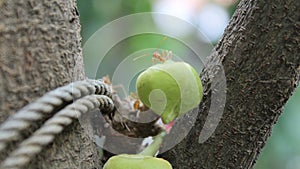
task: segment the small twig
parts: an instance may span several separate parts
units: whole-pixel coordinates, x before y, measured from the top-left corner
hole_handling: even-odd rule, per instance
[[[163,130],[161,133],[154,137],[154,141],[141,152],[139,154],[147,156],[155,156],[155,155],[159,149],[163,141],[163,139],[166,134],[165,130],[164,132]]]

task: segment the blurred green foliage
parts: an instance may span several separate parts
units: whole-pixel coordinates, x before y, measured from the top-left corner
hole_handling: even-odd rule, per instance
[[[258,161],[254,168],[257,169],[300,169],[300,122],[300,86],[295,93],[290,99],[285,107],[284,111],[278,122],[274,127],[273,132],[261,154],[259,157]],[[111,21],[123,16],[135,13],[144,12],[151,12],[151,3],[154,1],[148,0],[109,0],[111,1],[103,0],[78,0],[78,6],[80,14],[80,18],[82,29],[83,45],[91,35],[100,28]],[[149,34],[132,37],[115,45],[113,49],[108,52],[107,56],[103,61],[107,66],[100,67],[97,73],[97,77],[101,77],[113,71],[124,57],[133,52],[146,48],[157,48],[164,36]],[[183,49],[182,44],[172,39],[167,39],[166,42],[161,44],[160,48],[171,49],[176,53],[180,53]],[[229,14],[232,15],[235,9],[236,4],[228,7]],[[131,86],[134,86],[134,82],[131,82]],[[150,55],[153,53],[144,53]]]
[[[82,31],[83,43],[96,31],[101,27],[111,21],[119,18],[123,16],[135,13],[146,12],[151,12],[151,0],[115,0],[109,0],[111,1],[103,0],[79,0],[77,1],[80,14],[80,19],[82,27]]]

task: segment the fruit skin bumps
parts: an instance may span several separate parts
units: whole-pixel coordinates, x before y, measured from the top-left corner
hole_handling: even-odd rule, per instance
[[[202,99],[203,93],[202,88],[202,84],[197,72],[192,66],[187,63],[183,62],[176,62],[169,60],[163,63],[154,65],[150,67],[143,72],[138,76],[136,86],[138,95],[140,99],[145,105],[151,109],[156,113],[161,116],[163,123],[167,124],[171,122],[176,118],[186,113],[197,106]]]
[[[107,162],[106,162],[103,168],[104,169],[172,169],[172,168],[171,164],[167,161],[161,158],[151,157],[153,156],[148,156],[137,154],[131,154],[133,155],[125,154],[122,154],[111,157]]]

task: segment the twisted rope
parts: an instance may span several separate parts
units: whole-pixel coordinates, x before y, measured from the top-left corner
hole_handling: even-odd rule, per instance
[[[4,150],[6,146],[9,142],[18,140],[21,132],[29,128],[32,123],[42,120],[49,116],[54,114],[57,110],[57,109],[61,108],[75,100],[83,97],[87,95],[95,94],[106,95],[111,97],[111,93],[109,87],[99,80],[93,80],[87,79],[87,80],[75,82],[65,86],[58,88],[47,93],[44,96],[32,103],[22,109],[5,121],[0,127],[0,154]]]
[[[16,169],[21,168],[25,165],[29,163],[32,157],[41,151],[43,147],[51,143],[57,134],[61,133],[63,131],[64,127],[72,123],[73,119],[78,118],[83,114],[99,107],[102,110],[112,111],[114,107],[113,102],[110,98],[104,95],[89,95],[77,100],[73,103],[67,106],[56,114],[51,118],[45,122],[43,126],[35,132],[34,132],[32,136],[22,142],[16,150],[11,153],[9,157],[5,159],[1,165],[1,169]]]

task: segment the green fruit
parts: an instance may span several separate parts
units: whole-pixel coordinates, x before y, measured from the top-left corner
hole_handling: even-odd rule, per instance
[[[186,113],[197,106],[200,102],[203,96],[202,85],[201,81],[197,73],[194,68],[190,65],[184,62],[178,62],[168,61],[162,64],[158,64],[150,67],[139,75],[136,85],[138,95],[140,99],[146,106],[150,108],[156,113],[161,116],[162,120],[165,124],[169,123],[179,116]]]
[[[137,154],[135,155],[122,154],[120,155],[114,156],[109,159],[105,164],[103,168],[104,169],[172,169],[172,168],[171,164],[167,161],[161,158],[158,158],[150,156],[146,156]]]

